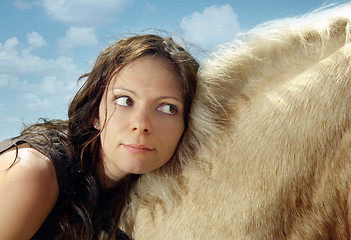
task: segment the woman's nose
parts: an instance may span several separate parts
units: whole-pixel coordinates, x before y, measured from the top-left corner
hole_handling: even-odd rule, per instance
[[[135,115],[131,125],[131,129],[134,133],[135,132],[142,134],[150,134],[152,130],[151,127],[151,118],[150,113],[144,110],[140,110],[135,112]]]

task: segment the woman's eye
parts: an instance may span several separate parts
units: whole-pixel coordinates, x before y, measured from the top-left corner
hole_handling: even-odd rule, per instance
[[[178,108],[174,105],[170,104],[165,104],[157,108],[157,110],[167,114],[173,115],[177,113],[178,112]]]
[[[117,97],[115,100],[116,104],[120,106],[131,106],[133,105],[133,101],[130,97],[124,96],[119,96],[121,97]]]

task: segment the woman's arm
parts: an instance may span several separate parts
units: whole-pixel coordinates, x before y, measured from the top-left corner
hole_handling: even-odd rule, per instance
[[[58,185],[55,171],[53,163],[45,156],[38,151],[30,147],[29,144],[24,144],[19,147],[18,157],[14,165],[8,169],[14,160],[16,155],[16,150],[10,150],[0,155],[0,239],[12,240],[13,239],[30,239],[38,230],[53,208],[58,197]]]

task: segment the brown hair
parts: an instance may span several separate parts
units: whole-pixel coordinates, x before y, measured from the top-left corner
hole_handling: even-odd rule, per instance
[[[184,119],[185,127],[187,127],[190,108],[191,103],[196,91],[198,64],[194,58],[171,38],[165,38],[155,35],[148,34],[134,36],[123,39],[111,45],[102,51],[98,57],[90,73],[82,75],[80,79],[87,77],[86,81],[77,93],[71,103],[68,113],[68,135],[69,141],[74,147],[73,158],[80,167],[76,166],[78,172],[83,173],[84,179],[83,184],[93,197],[99,192],[97,172],[101,165],[99,132],[93,126],[93,121],[97,117],[100,103],[104,92],[110,83],[113,76],[119,72],[126,65],[139,57],[146,55],[154,55],[165,57],[174,67],[181,79],[182,86],[185,105],[184,114]],[[138,177],[139,176],[129,176],[123,184],[119,184],[118,195],[116,199],[117,207],[113,210],[115,223],[119,222],[121,212],[129,192]],[[88,210],[83,212],[83,222],[78,229],[86,232],[85,238],[94,235],[101,230],[91,222],[90,217],[92,215]],[[97,205],[94,199],[92,203],[87,200],[88,202],[77,205],[78,210],[83,205],[84,209],[88,209],[86,205]],[[66,235],[71,237],[82,236],[81,233],[77,235]],[[95,208],[93,215],[100,215]],[[77,227],[79,220],[71,226]],[[91,229],[95,232],[93,234],[85,229]],[[66,230],[73,231],[77,231],[71,228]],[[118,230],[115,226],[114,233]]]

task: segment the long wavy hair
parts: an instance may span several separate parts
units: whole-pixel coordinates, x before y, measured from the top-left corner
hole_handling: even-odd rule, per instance
[[[82,187],[78,185],[76,190],[83,189],[88,197],[83,200],[79,197],[80,204],[72,203],[77,210],[75,214],[80,217],[76,218],[67,215],[66,223],[61,226],[67,226],[65,230],[67,238],[77,239],[77,237],[86,239],[95,238],[100,231],[100,225],[103,220],[105,214],[113,218],[115,225],[111,235],[111,239],[116,234],[118,225],[122,211],[130,192],[139,176],[135,175],[128,176],[120,182],[116,188],[111,201],[111,208],[106,208],[106,200],[98,197],[101,186],[98,176],[98,172],[102,165],[100,155],[100,132],[93,127],[94,118],[98,117],[99,105],[102,99],[104,93],[111,82],[111,80],[121,69],[134,60],[145,55],[155,55],[163,57],[169,61],[174,66],[180,77],[185,105],[184,116],[185,127],[187,127],[191,103],[196,91],[197,79],[198,63],[185,49],[175,42],[170,37],[166,38],[150,34],[132,36],[121,40],[111,45],[102,51],[98,57],[92,69],[89,73],[82,75],[79,79],[86,78],[86,80],[71,102],[68,112],[68,139],[73,148],[72,157],[75,161],[76,172],[81,174],[84,178],[81,183]],[[176,167],[175,160],[169,170],[174,173],[181,171]],[[74,219],[74,223],[68,223]],[[100,205],[98,201],[103,201]]]
[[[131,196],[135,199],[136,194],[144,203],[152,199],[159,199],[163,202],[174,197],[175,199],[181,188],[181,172],[183,164],[177,161],[177,152],[172,158],[161,170],[155,170],[155,178],[148,175],[146,179],[155,179],[154,189],[162,190],[160,192],[146,189],[142,191],[134,185],[142,178],[138,175],[130,175],[121,180],[113,189],[104,190],[99,179],[103,164],[100,157],[100,132],[93,127],[94,118],[98,117],[99,107],[103,95],[111,82],[111,80],[121,69],[134,60],[145,55],[157,55],[165,58],[173,65],[180,77],[185,105],[184,114],[185,132],[187,128],[191,103],[196,92],[197,82],[198,62],[182,47],[169,37],[165,38],[150,34],[144,34],[125,38],[109,46],[100,53],[91,71],[81,76],[79,80],[86,78],[85,82],[76,94],[69,107],[68,114],[68,120],[49,120],[29,126],[22,131],[22,136],[41,135],[38,141],[50,141],[46,134],[53,133],[63,145],[71,161],[66,168],[70,186],[61,193],[65,196],[59,196],[59,201],[63,201],[59,211],[56,211],[60,230],[59,236],[54,239],[97,239],[102,237],[110,239],[115,239],[119,231],[120,219],[125,217],[124,222],[130,221],[124,209],[134,209],[133,203],[138,205],[141,201],[131,201]],[[164,181],[165,177],[173,181]]]

